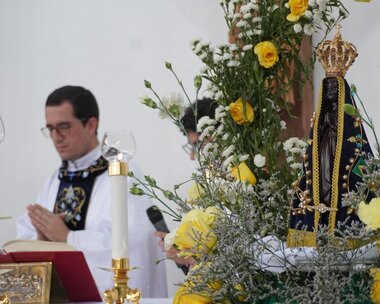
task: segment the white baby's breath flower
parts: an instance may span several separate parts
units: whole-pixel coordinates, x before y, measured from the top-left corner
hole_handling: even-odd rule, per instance
[[[287,2],[283,5],[287,8],[289,8],[289,3]]]
[[[222,156],[225,157],[227,157],[231,155],[235,150],[236,149],[235,146],[231,145],[229,147],[222,152]]]
[[[213,91],[209,90],[205,90],[203,93],[204,98],[207,98],[214,99],[214,95],[215,95]]]
[[[286,130],[287,129],[286,122],[282,120],[280,122],[280,126],[281,130]]]
[[[318,5],[320,10],[323,11],[325,11],[327,7],[327,0],[316,0],[317,5]]]
[[[205,128],[202,132],[199,137],[199,140],[202,141],[211,136],[212,132],[216,129],[215,128],[214,126],[209,126]]]
[[[262,34],[262,30],[254,29],[254,34],[257,35],[261,35]]]
[[[240,20],[240,21],[236,23],[236,26],[242,28],[240,27],[244,27],[248,24],[247,21],[243,20]]]
[[[238,36],[239,39],[243,38],[244,34],[243,36],[243,33],[239,33]]]
[[[219,105],[215,110],[215,120],[218,121],[222,118],[226,116],[226,112],[223,106],[221,105]]]
[[[221,135],[224,133],[224,125],[222,124],[220,124],[217,129],[216,132],[216,134],[220,136]]]
[[[252,49],[253,47],[253,45],[252,44],[248,44],[248,45],[243,46],[243,49],[242,47],[243,51],[247,51]]]
[[[315,6],[316,3],[315,0],[309,0],[308,4],[310,4],[308,5],[312,7]]]
[[[206,143],[202,148],[202,153],[206,154],[206,155],[215,151],[214,146],[214,144],[212,143]]]
[[[232,57],[232,55],[228,53],[224,53],[223,56],[223,60],[230,60]]]
[[[252,1],[249,3],[247,3],[247,7],[249,10],[253,10],[255,11],[259,10],[259,8],[256,1]]]
[[[290,166],[292,169],[297,171],[302,169],[302,163],[292,163],[294,164],[290,164]]]
[[[222,138],[222,139],[226,141],[229,137],[229,133],[225,133]]]
[[[314,33],[314,29],[312,25],[313,24],[305,24],[303,29],[305,34],[309,36],[310,36]]]
[[[223,96],[223,92],[221,91],[217,91],[215,94],[215,99],[218,100],[222,98]]]
[[[204,64],[204,65],[201,66],[200,71],[199,69],[200,74],[205,74],[209,69],[209,67],[208,66]]]
[[[212,119],[208,116],[203,116],[205,117],[201,117],[198,121],[197,125],[197,129],[200,133],[202,131],[205,126],[212,125],[214,124],[214,120]]]
[[[214,53],[213,58],[214,63],[217,63],[223,60],[223,57],[221,55],[217,54]]]
[[[239,49],[239,47],[235,44],[231,44],[229,47],[230,51],[235,51]]]
[[[311,18],[313,14],[312,13],[310,10],[306,10],[304,16],[307,18]]]
[[[262,17],[254,17],[253,19],[252,17],[252,22],[255,23],[260,23],[262,21]]]
[[[224,168],[228,168],[231,163],[234,159],[234,155],[232,155],[230,156],[223,161],[222,165]]]
[[[259,167],[260,168],[265,166],[266,161],[266,157],[260,154],[256,154],[254,157],[254,162],[255,166]]]
[[[298,23],[297,23],[293,25],[293,29],[295,33],[300,33],[302,30],[302,25]]]
[[[199,58],[202,60],[207,57],[207,54],[205,53],[203,53],[199,55]]]
[[[286,157],[286,159],[287,163],[291,163],[294,162],[294,157],[292,156],[288,156],[290,157]]]
[[[241,5],[240,8],[240,12],[244,14],[250,11],[249,10],[249,9],[247,5],[245,4],[243,5]]]
[[[246,33],[247,37],[248,35],[249,37],[254,35],[254,32],[252,30],[248,30]]]
[[[270,6],[268,9],[269,12],[274,12],[277,8],[278,10],[279,6],[275,4],[275,5]]]
[[[240,62],[238,61],[232,60],[228,62],[227,65],[229,67],[235,67],[240,65]]]
[[[243,162],[249,159],[249,155],[248,154],[244,154],[244,155],[239,156],[239,162]]]
[[[243,15],[244,20],[245,19],[248,19],[252,17],[252,14],[251,13],[247,13]]]
[[[303,150],[303,149],[297,147],[293,147],[289,149],[289,152],[293,154],[295,154],[302,155],[304,151]]]

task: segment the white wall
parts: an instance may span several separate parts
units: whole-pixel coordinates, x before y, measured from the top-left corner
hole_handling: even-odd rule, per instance
[[[27,204],[33,202],[44,179],[56,169],[60,161],[51,143],[41,135],[39,130],[44,124],[44,103],[48,94],[57,87],[68,84],[82,85],[91,90],[98,99],[101,113],[100,134],[109,129],[129,128],[134,132],[138,146],[138,152],[135,159],[140,165],[145,173],[154,176],[165,188],[187,179],[196,165],[190,162],[180,147],[186,140],[169,122],[160,120],[155,112],[139,104],[138,97],[144,93],[143,79],[151,80],[155,88],[162,94],[178,90],[176,83],[164,67],[164,61],[171,61],[191,93],[193,77],[200,68],[200,63],[189,47],[189,42],[194,38],[202,38],[218,44],[225,41],[227,36],[221,9],[217,0],[193,0],[189,1],[167,0],[107,0],[33,0],[0,0],[0,113],[6,126],[6,139],[0,146],[0,215],[19,216]],[[380,2],[375,0],[370,4],[355,3],[351,0],[347,0],[347,6],[353,14],[343,25],[343,36],[357,45],[360,54],[356,62],[347,75],[348,80],[355,83],[374,118],[379,110],[378,86],[380,71],[380,61],[378,57],[379,41],[375,35],[380,31]],[[15,236],[14,219],[0,222],[0,244]],[[171,263],[167,263],[171,295],[176,288],[171,285],[181,279],[181,272]],[[317,68],[315,80],[317,89],[323,74]],[[380,119],[377,127],[380,133]]]
[[[47,95],[55,88],[68,84],[82,85],[91,90],[98,99],[101,114],[99,135],[110,129],[129,128],[134,132],[138,147],[135,161],[140,164],[145,174],[152,174],[163,186],[168,187],[188,179],[195,165],[180,148],[187,140],[172,124],[159,118],[156,112],[149,109],[139,103],[138,97],[146,92],[142,80],[149,79],[160,94],[165,94],[179,89],[173,78],[164,67],[164,61],[170,60],[192,95],[193,76],[199,71],[201,64],[190,48],[190,40],[199,37],[218,43],[225,42],[227,35],[221,10],[217,1],[207,0],[178,1],[174,0],[141,0],[137,1],[123,0],[64,0],[0,0],[0,113],[6,126],[6,137],[0,146],[0,215],[10,215],[16,218],[24,211],[25,205],[34,201],[43,182],[59,165],[60,161],[50,141],[42,137],[40,129],[44,124],[44,105]],[[15,237],[14,219],[0,222],[0,244]],[[171,295],[175,289],[172,282],[179,282],[183,274],[171,262],[167,262]]]

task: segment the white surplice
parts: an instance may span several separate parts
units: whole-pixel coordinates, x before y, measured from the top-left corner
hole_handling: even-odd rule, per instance
[[[154,264],[158,260],[163,259],[163,255],[159,247],[157,238],[153,235],[154,229],[147,216],[146,209],[151,206],[150,200],[144,196],[135,196],[128,193],[128,238],[130,266],[143,268],[129,272],[129,287],[141,289],[143,297],[152,298],[165,298],[167,294],[166,275],[164,263]],[[67,243],[77,249],[83,252],[101,295],[106,288],[113,288],[112,274],[98,268],[101,267],[111,267],[112,253],[112,232],[110,186],[110,178],[107,171],[97,177],[93,187],[85,223],[85,230],[79,231],[70,231],[67,238]],[[60,182],[58,178],[58,171],[56,171],[51,178],[46,181],[36,202],[49,210],[53,211]],[[37,239],[37,234],[26,212],[17,220],[17,239]],[[68,162],[68,171],[82,170],[88,167],[102,155],[99,147],[98,147],[88,154],[74,162]],[[129,170],[133,171],[136,176],[141,177],[140,169],[133,164],[129,164]],[[128,178],[128,186],[133,182],[133,178]]]

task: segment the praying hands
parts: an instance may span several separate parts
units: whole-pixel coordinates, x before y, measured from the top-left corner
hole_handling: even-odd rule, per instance
[[[66,242],[68,233],[70,232],[63,219],[65,214],[55,214],[40,205],[36,204],[32,204],[27,206],[27,212],[32,224],[36,229],[39,240],[43,240],[59,242]]]

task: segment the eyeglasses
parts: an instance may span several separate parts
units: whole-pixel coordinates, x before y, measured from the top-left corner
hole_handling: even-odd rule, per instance
[[[51,138],[51,135],[54,129],[60,136],[66,136],[70,134],[70,131],[72,127],[72,124],[67,122],[68,123],[64,122],[66,123],[61,123],[55,126],[56,127],[51,126],[47,126],[40,129],[45,138]]]
[[[197,152],[199,148],[199,144],[201,143],[197,142],[195,143],[188,143],[182,146],[182,149],[189,155],[193,154],[191,153],[195,153]]]
[[[74,125],[70,122],[65,122],[57,124],[55,127],[49,125],[40,129],[45,138],[51,138],[51,135],[54,129],[60,136],[66,136],[70,134],[70,131],[73,126]],[[89,119],[87,118],[79,120],[85,125]]]

